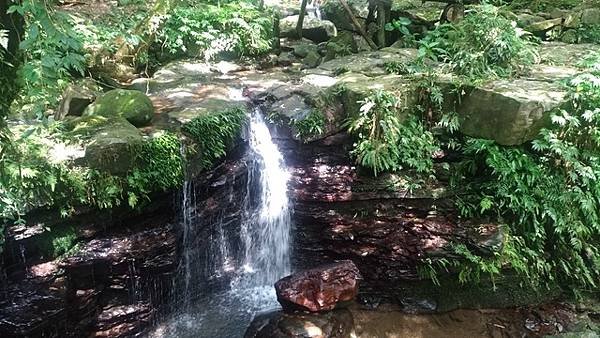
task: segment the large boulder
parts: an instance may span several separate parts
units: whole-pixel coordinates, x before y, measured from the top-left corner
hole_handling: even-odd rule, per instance
[[[398,99],[399,105],[397,108],[402,112],[407,112],[414,108],[419,102],[418,84],[400,75],[387,75],[375,77],[369,77],[365,75],[352,73],[348,73],[340,77],[338,82],[344,89],[340,96],[341,102],[348,117],[359,113],[362,104],[360,102],[377,90],[382,90],[393,93]]]
[[[141,132],[134,126],[122,117],[84,116],[69,121],[68,125],[73,130],[68,134],[73,138],[81,139],[85,146],[85,156],[78,160],[82,165],[116,174],[125,174],[134,166],[136,157],[143,142],[143,138]]]
[[[588,8],[582,12],[581,18],[581,22],[586,25],[599,25],[600,23],[600,8]]]
[[[549,124],[551,112],[565,102],[567,98],[567,92],[561,84],[548,82],[520,79],[514,80],[496,80],[485,85],[467,90],[457,108],[458,113],[461,119],[461,131],[469,136],[494,140],[503,145],[517,145],[534,139],[542,128]]]
[[[340,303],[352,301],[358,295],[358,281],[361,277],[358,269],[352,261],[347,260],[330,264],[299,272],[281,279],[275,283],[277,298],[284,310],[289,311],[300,310],[314,312],[334,310]]]
[[[515,79],[498,79],[476,87],[465,88],[465,92],[456,109],[461,119],[461,131],[469,136],[494,140],[503,145],[518,145],[532,140],[538,136],[540,129],[550,125],[550,118],[553,111],[567,103],[568,97],[567,89],[560,82],[576,75],[581,71],[573,66],[586,56],[595,51],[599,51],[600,47],[588,44],[574,45],[559,43],[549,43],[543,45],[540,51],[540,56],[542,63],[533,67],[527,77]]]
[[[369,76],[376,76],[388,74],[384,66],[389,63],[396,63],[408,65],[417,59],[417,50],[409,48],[397,48],[387,47],[378,51],[368,52],[357,54],[353,54],[342,57],[338,57],[332,60],[323,63],[319,66],[319,70],[334,73],[341,73],[345,72],[354,73],[360,73]]]
[[[545,18],[535,15],[528,13],[521,13],[517,15],[517,25],[522,28],[528,27],[529,26],[538,22],[544,21],[546,19]]]
[[[84,113],[86,116],[97,115],[107,117],[122,117],[137,127],[147,126],[152,120],[154,113],[154,108],[150,99],[144,93],[134,90],[115,89],[106,93],[95,101],[93,104],[87,107]]]
[[[60,103],[55,115],[55,120],[61,120],[66,116],[81,116],[86,108],[99,96],[101,95],[101,88],[94,80],[86,78],[78,81],[68,86],[62,94]]]
[[[330,21],[309,17],[304,17],[302,33],[304,37],[315,42],[324,42],[337,35],[337,30],[335,25]],[[296,26],[299,18],[298,14],[294,16],[290,16],[280,20],[280,37],[296,37]]]
[[[554,18],[556,19],[551,19],[547,20],[534,22],[525,27],[525,31],[526,30],[534,34],[541,35],[550,30],[556,27],[557,27],[561,26],[563,19],[561,18]]]

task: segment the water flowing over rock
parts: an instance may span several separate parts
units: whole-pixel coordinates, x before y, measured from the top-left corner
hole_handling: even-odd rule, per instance
[[[315,312],[332,310],[344,302],[348,302],[354,299],[358,293],[358,281],[360,278],[360,274],[357,268],[352,261],[347,260],[299,272],[281,279],[275,284],[278,300],[284,309],[288,311],[301,310]]]
[[[174,304],[183,304],[181,311],[159,323],[149,336],[153,337],[173,336],[184,337],[234,337],[239,335],[257,312],[278,308],[272,284],[279,278],[290,273],[290,252],[291,210],[287,193],[289,174],[282,154],[272,139],[270,132],[258,108],[249,117],[247,143],[231,153],[230,158],[211,173],[184,185],[179,226],[182,243],[179,251],[181,259],[178,270],[178,300]]]

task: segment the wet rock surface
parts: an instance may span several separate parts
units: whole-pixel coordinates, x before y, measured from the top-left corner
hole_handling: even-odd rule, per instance
[[[316,312],[332,310],[338,307],[344,303],[352,300],[358,295],[358,281],[361,277],[359,271],[352,261],[347,260],[317,267],[311,269],[298,272],[283,278],[275,283],[277,298],[284,310],[289,311],[299,310],[304,311]]]
[[[162,215],[153,214],[149,209],[146,215],[155,217],[141,222],[132,220],[123,228],[101,231],[91,234],[82,228],[80,246],[67,257],[44,261],[44,254],[35,250],[27,251],[31,243],[40,243],[40,234],[30,233],[33,238],[24,236],[8,238],[9,248],[15,246],[20,248],[22,261],[14,261],[8,255],[8,261],[13,263],[6,271],[10,273],[3,282],[2,293],[5,299],[0,302],[0,337],[77,337],[89,334],[93,336],[120,337],[133,335],[146,329],[158,307],[168,297],[175,267],[175,232],[171,226],[157,226],[170,217],[168,213]],[[113,227],[121,224],[109,223]]]
[[[389,337],[418,338],[479,337],[597,337],[598,324],[583,313],[578,313],[571,305],[558,303],[529,307],[515,308],[503,310],[486,309],[482,310],[458,310],[441,314],[416,315],[403,312],[392,306],[385,304],[376,310],[365,308],[355,304],[345,309],[316,314],[298,313],[291,314],[278,311],[257,315],[247,330],[244,338],[254,338],[339,337],[374,338]]]
[[[295,337],[324,338],[341,338],[350,337],[354,332],[354,322],[352,314],[350,311],[342,309],[319,314],[297,313],[291,314],[278,311],[257,315],[244,335],[245,338],[289,338]]]
[[[54,218],[30,218],[31,222],[45,225],[38,227],[31,225],[9,228],[4,262],[6,276],[0,290],[0,337],[129,337],[146,332],[168,305],[177,304],[183,298],[191,300],[211,288],[211,281],[198,279],[189,294],[181,294],[183,278],[178,277],[177,267],[182,248],[177,244],[181,234],[175,226],[177,208],[171,193],[153,198],[157,202],[136,213],[124,209],[105,215],[96,213],[82,214],[66,221],[76,232],[77,247],[67,255],[54,259],[42,244],[47,241],[45,227],[60,228],[61,224],[49,224]],[[219,231],[239,231],[240,197],[236,192],[245,188],[245,161],[243,157],[237,157],[196,178],[191,194],[198,197],[193,200],[193,216],[198,226],[193,245],[198,248],[192,254],[194,262],[207,262],[206,255],[210,245],[220,245],[214,237],[219,235],[213,225],[218,222],[231,225]],[[196,263],[198,270],[210,270],[210,266]],[[193,277],[202,272],[190,271]],[[239,156],[244,152],[233,152]]]

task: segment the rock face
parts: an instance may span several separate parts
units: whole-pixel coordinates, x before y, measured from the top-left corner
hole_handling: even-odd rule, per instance
[[[3,297],[0,301],[0,337],[122,337],[136,335],[145,330],[158,313],[158,306],[165,303],[171,296],[176,264],[176,234],[172,226],[165,226],[173,216],[169,196],[158,197],[155,202],[139,214],[125,209],[115,209],[110,214],[83,213],[68,220],[66,225],[60,218],[28,218],[33,224],[10,227],[7,231],[2,281],[0,288]],[[67,256],[60,258],[51,258],[43,242],[58,243],[67,237],[53,237],[46,239],[48,231],[35,225],[36,220],[53,229],[73,226],[74,231],[72,239],[80,245]]]
[[[337,35],[337,31],[336,27],[332,22],[325,20],[321,20],[310,17],[305,17],[303,23],[302,33],[304,37],[318,43],[326,41]],[[292,37],[296,36],[296,25],[300,16],[297,15],[284,18],[280,21],[280,37]]]
[[[567,93],[563,86],[558,83],[517,79],[515,80],[498,80],[477,88],[471,88],[462,100],[457,110],[461,118],[461,131],[470,136],[491,139],[503,145],[517,145],[533,139],[537,136],[541,128],[549,125],[550,112],[566,102]]]
[[[315,312],[332,310],[337,307],[339,303],[347,302],[353,300],[358,293],[358,279],[360,279],[360,274],[357,268],[352,261],[347,260],[299,272],[283,278],[275,284],[277,298],[284,310],[290,311],[299,310]]]
[[[122,117],[137,127],[147,126],[153,118],[154,108],[149,98],[142,92],[131,90],[115,89],[106,93],[95,101],[92,105],[87,108],[83,115],[98,115],[106,117]]]

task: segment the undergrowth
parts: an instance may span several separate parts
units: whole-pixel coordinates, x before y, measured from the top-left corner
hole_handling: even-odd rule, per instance
[[[229,3],[218,6],[203,4],[192,7],[178,7],[172,12],[167,14],[163,27],[159,29],[156,35],[155,49],[160,52],[164,52],[172,56],[178,56],[182,55],[200,57],[209,60],[224,52],[230,52],[236,55],[256,55],[264,53],[270,49],[273,29],[273,21],[270,15],[266,15],[258,10],[251,4],[240,2],[238,3]]]
[[[528,33],[515,27],[512,21],[502,15],[502,13],[498,8],[490,5],[473,6],[462,21],[455,24],[442,24],[420,41],[419,54],[420,56],[448,63],[455,73],[470,79],[488,79],[496,77],[507,77],[521,73],[530,65],[534,63],[538,57],[535,49],[535,45]]]
[[[371,169],[375,175],[385,171],[398,171],[404,169],[413,169],[418,173],[424,174],[432,172],[432,155],[438,148],[432,133],[428,131],[420,119],[416,116],[402,111],[398,100],[393,94],[383,91],[376,91],[360,102],[362,106],[358,115],[350,117],[348,124],[348,131],[356,137],[352,154],[356,159],[357,163],[364,167]]]
[[[295,135],[296,137],[305,141],[318,136],[324,133],[326,125],[326,119],[323,113],[317,110],[312,110],[308,115],[301,119],[296,120],[292,120],[290,123],[296,133]]]
[[[443,259],[429,260],[426,265],[457,272],[462,282],[478,281],[482,273],[497,277],[504,269],[509,268],[521,274],[534,286],[540,286],[558,283],[568,290],[576,292],[597,287],[600,274],[600,248],[597,243],[600,238],[600,186],[599,181],[600,167],[600,74],[595,67],[590,67],[589,72],[576,77],[569,82],[570,103],[554,112],[551,127],[542,130],[537,138],[530,144],[510,147],[498,145],[494,141],[467,138],[461,146],[462,159],[454,172],[452,184],[458,209],[464,218],[498,221],[506,224],[503,249],[491,256],[484,256],[458,243],[452,245],[460,260]],[[424,268],[428,275],[435,275],[430,268]]]
[[[134,167],[125,175],[120,176],[85,167],[76,166],[72,160],[60,160],[53,158],[52,144],[61,144],[56,138],[60,130],[37,127],[24,132],[14,143],[13,151],[7,155],[3,163],[0,184],[0,216],[5,222],[24,223],[23,215],[35,209],[45,209],[58,211],[63,218],[71,215],[77,207],[84,206],[99,209],[109,209],[126,203],[133,209],[150,200],[149,195],[154,192],[165,191],[178,188],[183,181],[183,160],[180,150],[180,141],[176,135],[168,133],[161,134],[146,140],[136,158]]]

